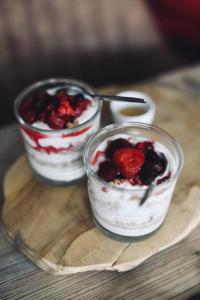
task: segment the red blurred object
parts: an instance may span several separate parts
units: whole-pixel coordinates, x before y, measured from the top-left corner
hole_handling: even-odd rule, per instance
[[[200,1],[198,0],[148,0],[150,7],[153,12],[159,28],[161,32],[169,38],[176,39],[181,39],[193,44],[197,44],[200,46]]]

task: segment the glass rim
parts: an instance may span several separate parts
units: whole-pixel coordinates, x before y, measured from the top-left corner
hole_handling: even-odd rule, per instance
[[[95,180],[100,181],[104,186],[109,187],[115,190],[122,191],[146,191],[150,186],[154,189],[160,189],[160,188],[168,185],[172,181],[178,177],[182,168],[184,160],[184,157],[182,149],[180,145],[173,136],[164,130],[154,125],[136,122],[128,122],[121,124],[111,124],[104,127],[91,136],[87,142],[84,148],[83,155],[84,163],[87,171],[90,175],[94,176]],[[89,151],[91,146],[93,142],[97,140],[100,134],[103,134],[109,131],[110,133],[114,129],[123,129],[127,127],[129,128],[133,127],[136,129],[148,129],[158,134],[162,137],[167,138],[173,146],[177,154],[178,160],[176,170],[172,176],[168,180],[163,182],[159,184],[144,185],[142,186],[136,185],[131,188],[126,188],[118,186],[112,185],[108,182],[99,177],[92,169],[90,166],[89,158]]]
[[[103,101],[101,99],[97,100],[94,100],[97,102],[98,106],[96,112],[86,121],[82,123],[81,124],[71,128],[60,129],[54,130],[56,129],[41,129],[31,125],[23,120],[19,114],[18,111],[19,106],[23,100],[28,94],[37,89],[47,84],[54,84],[58,83],[58,87],[59,86],[59,82],[61,83],[62,82],[67,84],[65,85],[69,85],[74,86],[80,89],[86,94],[88,94],[91,98],[93,94],[96,94],[96,90],[92,87],[86,83],[75,79],[68,78],[64,78],[60,77],[61,78],[54,78],[44,79],[36,82],[30,85],[21,91],[16,98],[14,102],[14,114],[19,124],[34,131],[39,132],[43,132],[43,133],[56,135],[57,134],[63,134],[72,133],[78,131],[78,130],[83,128],[92,122],[98,115],[101,110]],[[100,96],[97,98],[101,98]]]

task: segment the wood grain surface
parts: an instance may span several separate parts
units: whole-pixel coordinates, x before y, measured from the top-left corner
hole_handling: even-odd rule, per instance
[[[186,239],[172,247],[153,256],[133,270],[123,273],[110,272],[106,271],[98,272],[88,272],[80,274],[61,276],[56,276],[46,273],[35,266],[19,253],[4,238],[0,232],[0,299],[171,299],[186,299],[190,296],[200,291],[200,232],[198,226]],[[197,194],[199,200],[199,155],[195,148],[199,149],[199,121],[200,91],[198,85],[200,67],[189,70],[185,70],[159,78],[150,83],[136,86],[106,88],[105,91],[114,93],[121,90],[135,88],[150,94],[158,104],[156,123],[164,128],[177,137],[183,147],[186,159],[185,166],[177,186],[175,197],[177,207],[184,199],[192,204]],[[2,146],[0,150],[1,173],[1,181],[4,173],[22,151],[22,146],[19,142],[19,134],[14,125],[1,129],[0,138]],[[124,252],[123,262],[129,258],[129,254]],[[182,114],[176,114],[181,108]],[[176,220],[174,216],[174,224],[176,225]],[[129,249],[133,252],[132,245]],[[171,107],[170,113],[167,107]],[[2,199],[2,187],[1,189],[1,201]],[[176,118],[177,123],[173,122]]]
[[[174,198],[164,224],[159,231],[149,238],[143,241],[132,244],[122,243],[112,240],[100,232],[93,224],[90,213],[86,182],[68,187],[54,187],[43,184],[33,178],[32,173],[25,156],[23,156],[7,171],[4,182],[4,190],[5,200],[2,215],[2,225],[3,231],[8,239],[23,253],[42,269],[51,273],[61,275],[88,271],[101,270],[126,271],[135,267],[149,257],[181,240],[195,228],[200,223],[200,204],[199,200],[200,188],[193,186],[186,197],[181,198],[181,201],[177,202],[178,196]],[[190,155],[194,155],[191,151]]]

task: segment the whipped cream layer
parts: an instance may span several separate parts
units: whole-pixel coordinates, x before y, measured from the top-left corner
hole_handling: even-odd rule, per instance
[[[109,231],[116,234],[129,237],[136,237],[145,235],[150,233],[157,229],[163,222],[165,218],[172,196],[176,182],[175,178],[155,187],[145,203],[140,206],[140,202],[145,193],[147,186],[131,185],[128,180],[115,184],[112,182],[105,182],[96,176],[89,174],[89,180],[88,187],[90,202],[94,217],[99,224]],[[165,176],[170,171],[173,177],[173,172],[175,164],[175,160],[167,148],[163,145],[155,141],[154,147],[156,151],[163,152],[168,162],[167,168],[165,172],[161,177]],[[127,139],[134,144],[135,143],[149,140],[144,137],[135,137],[125,134],[119,134],[104,140],[97,148],[94,154],[98,151],[104,151],[109,141],[119,138],[123,138]],[[94,173],[97,172],[99,163],[105,159],[104,155],[100,155],[98,159],[93,166]]]
[[[91,135],[97,131],[100,125],[100,114],[95,119],[84,127],[70,134],[55,134],[55,129],[52,133],[42,133],[35,137],[35,131],[29,130],[25,128],[21,127],[21,131],[24,139],[29,161],[33,169],[41,176],[47,179],[50,179],[54,181],[69,182],[81,178],[85,173],[85,168],[83,163],[82,154],[83,148],[87,140]]]

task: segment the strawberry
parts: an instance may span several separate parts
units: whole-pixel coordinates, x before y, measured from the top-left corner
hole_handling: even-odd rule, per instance
[[[62,100],[61,98],[60,104],[58,108],[58,113],[62,116],[68,115],[71,116],[75,116],[75,112],[73,108],[71,107],[69,102],[68,102],[67,98],[63,98]]]
[[[138,173],[142,166],[144,162],[145,157],[142,151],[132,148],[120,148],[122,149],[117,149],[114,153],[112,159],[114,163],[120,171],[121,174],[127,179],[131,179]]]
[[[105,154],[106,158],[111,159],[112,159],[113,154],[117,149],[124,148],[129,148],[133,147],[133,144],[132,144],[127,140],[123,138],[119,138],[109,142],[107,147],[105,151]]]

